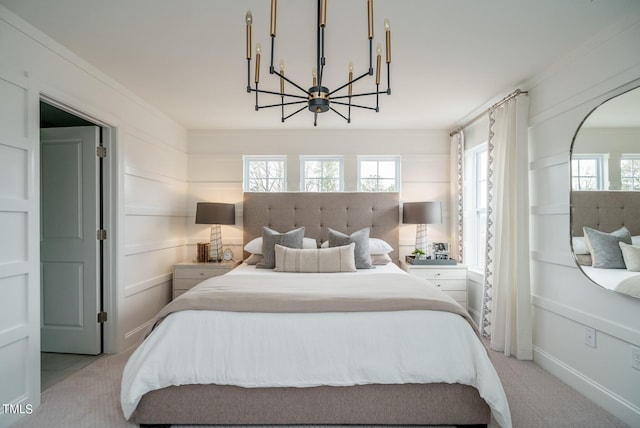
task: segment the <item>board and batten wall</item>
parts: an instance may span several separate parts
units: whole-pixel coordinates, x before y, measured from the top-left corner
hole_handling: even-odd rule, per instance
[[[400,199],[405,202],[424,201],[442,201],[444,221],[442,225],[428,225],[428,236],[430,241],[449,241],[450,220],[449,207],[450,193],[449,160],[449,139],[447,131],[350,130],[342,131],[317,129],[303,130],[287,130],[278,131],[193,130],[189,132],[188,167],[189,194],[188,203],[189,256],[195,258],[195,243],[209,241],[209,226],[194,224],[196,201],[236,203],[236,226],[222,226],[223,247],[231,247],[235,258],[242,257],[242,206],[243,182],[243,155],[283,155],[287,157],[287,191],[300,191],[300,156],[344,155],[345,191],[357,191],[357,156],[399,155],[401,159],[401,178]],[[415,246],[415,225],[400,225],[400,257],[409,254]],[[247,105],[247,115],[266,114],[270,112],[255,112]]]
[[[632,347],[640,347],[640,300],[605,290],[591,283],[576,266],[570,248],[570,218],[569,214],[570,180],[569,151],[573,137],[583,118],[601,102],[630,88],[640,85],[640,12],[599,35],[536,78],[529,86],[530,102],[530,126],[529,130],[531,193],[532,298],[534,322],[534,361],[633,427],[640,427],[640,371],[631,367]],[[596,348],[585,345],[585,327],[596,328]]]
[[[112,128],[116,137],[109,143],[109,177],[108,235],[111,242],[108,294],[104,302],[110,316],[105,326],[105,347],[107,352],[120,352],[140,339],[146,322],[169,300],[171,263],[184,259],[186,233],[185,212],[187,189],[187,131],[71,52],[0,6],[0,237],[0,404],[22,405],[21,410],[25,413],[28,404],[36,408],[40,402],[39,179],[39,101],[42,94]],[[0,410],[0,427],[9,426],[22,415],[18,412],[5,412],[4,406]]]

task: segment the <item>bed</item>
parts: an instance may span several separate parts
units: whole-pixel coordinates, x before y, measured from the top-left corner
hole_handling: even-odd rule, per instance
[[[571,191],[571,200],[572,249],[578,264],[587,277],[597,284],[605,288],[636,297],[640,297],[640,272],[631,266],[622,265],[617,268],[605,268],[593,266],[592,249],[589,248],[583,232],[585,227],[607,233],[614,232],[625,226],[631,236],[628,243],[637,248],[640,244],[640,192],[626,191]],[[632,248],[626,251],[634,251]]]
[[[121,399],[124,415],[142,426],[181,424],[226,425],[254,425],[331,424],[487,426],[492,415],[502,427],[511,427],[508,403],[498,377],[466,311],[426,281],[403,272],[394,263],[343,273],[293,273],[262,269],[244,263],[228,274],[205,281],[167,306],[158,316],[156,327],[132,355],[123,374]],[[326,240],[328,227],[350,234],[368,227],[372,238],[380,238],[395,248],[390,257],[397,261],[399,211],[398,194],[322,193],[246,194],[243,204],[244,243],[260,236],[263,225],[283,232],[304,226],[305,235],[320,242]]]

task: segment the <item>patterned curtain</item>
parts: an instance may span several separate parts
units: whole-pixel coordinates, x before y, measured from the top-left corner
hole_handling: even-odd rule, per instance
[[[519,359],[532,359],[532,330],[530,296],[530,275],[528,175],[528,96],[515,96],[490,110],[489,123],[487,193],[487,232],[486,259],[481,326],[482,335],[490,339],[490,347],[508,356],[513,354]]]
[[[457,259],[458,263],[463,263],[463,226],[464,222],[463,211],[464,206],[463,202],[464,158],[464,136],[463,131],[459,131],[451,136],[450,152],[451,190],[451,215],[452,219],[451,234],[453,242],[451,248],[451,257]]]

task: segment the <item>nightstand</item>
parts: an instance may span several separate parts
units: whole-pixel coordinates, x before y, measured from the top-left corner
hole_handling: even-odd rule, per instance
[[[213,277],[222,275],[230,271],[241,263],[237,261],[230,261],[228,262],[184,262],[178,263],[173,266],[173,276],[172,299],[174,299],[204,280]]]
[[[467,266],[462,264],[452,265],[412,265],[408,264],[402,259],[400,263],[401,268],[410,274],[427,279],[436,286],[449,295],[460,304],[463,308],[467,309]]]

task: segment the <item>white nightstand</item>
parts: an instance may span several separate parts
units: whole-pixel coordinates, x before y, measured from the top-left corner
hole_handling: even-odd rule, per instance
[[[228,262],[181,262],[173,266],[173,276],[172,299],[174,299],[204,280],[213,277],[222,275],[230,271],[241,263],[237,261],[232,261]]]
[[[408,264],[402,259],[400,263],[401,268],[412,275],[427,279],[458,302],[463,308],[467,309],[467,266],[462,264],[452,265],[412,265]]]

